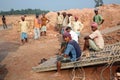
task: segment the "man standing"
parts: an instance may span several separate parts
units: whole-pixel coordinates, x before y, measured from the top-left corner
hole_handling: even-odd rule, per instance
[[[6,29],[7,28],[6,21],[6,19],[4,15],[2,16],[3,28]]]
[[[57,14],[58,15],[57,18],[57,28],[60,34],[61,34],[62,26],[63,21],[63,17],[58,11]]]
[[[89,35],[84,38],[85,42],[83,51],[85,51],[86,57],[90,57],[89,53],[89,49],[96,51],[98,51],[104,48],[104,40],[102,36],[102,35],[98,29],[98,24],[94,22],[93,22],[91,26],[93,33]]]
[[[40,37],[40,28],[41,24],[40,26],[41,22],[39,19],[39,16],[37,14],[36,17],[34,21],[34,39],[39,39]]]
[[[102,23],[103,25],[104,20],[102,16],[99,14],[98,13],[98,9],[97,8],[93,11],[95,12],[95,16],[93,18],[93,22],[96,22],[98,24],[98,28],[99,30]]]
[[[65,30],[66,26],[67,27],[69,20],[68,14],[65,12],[62,13],[63,17],[63,22],[62,27],[61,34],[64,34]]]
[[[83,24],[79,21],[78,22],[78,17],[75,17],[75,22],[73,22],[73,29],[76,33],[78,36],[79,38],[80,36],[80,32],[81,32],[83,28]]]
[[[28,33],[27,35],[28,31],[28,28],[29,26],[27,21],[25,21],[25,17],[21,17],[21,20],[19,24],[20,26],[19,25],[19,30],[21,33],[21,41],[23,45],[25,42],[28,42]]]
[[[49,24],[49,20],[45,17],[45,14],[43,14],[41,20],[42,24],[41,31],[41,35],[47,36],[46,35],[47,27],[46,26],[48,22]]]

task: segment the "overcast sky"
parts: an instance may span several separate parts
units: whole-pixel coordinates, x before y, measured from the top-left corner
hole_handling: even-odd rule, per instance
[[[79,9],[86,8],[92,8],[96,5],[95,4],[94,0],[0,0],[0,11],[7,11],[12,9],[16,9],[14,10],[19,9],[19,10],[21,9],[25,9],[29,8],[34,9],[39,9],[44,10],[57,11],[66,9],[77,8],[81,8]],[[104,4],[108,4],[115,3],[120,4],[120,0],[103,0]]]

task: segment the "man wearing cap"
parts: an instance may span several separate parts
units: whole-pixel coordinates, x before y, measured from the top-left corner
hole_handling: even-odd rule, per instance
[[[67,62],[76,61],[80,58],[81,54],[80,46],[79,45],[75,40],[71,40],[71,35],[67,32],[66,31],[63,35],[63,37],[67,44],[66,48],[64,52],[64,53],[59,52],[59,53],[57,57],[57,76],[60,75],[61,62],[66,63]]]
[[[98,29],[98,24],[95,22],[93,22],[91,26],[91,28],[93,32],[93,33],[89,35],[84,38],[85,42],[83,51],[85,51],[86,57],[89,57],[89,53],[88,50],[91,49],[95,51],[98,51],[104,48],[104,41],[102,35]]]
[[[95,12],[95,16],[93,18],[93,22],[96,22],[98,25],[98,29],[100,29],[100,25],[103,24],[104,20],[102,16],[99,14],[98,13],[98,8],[97,8],[93,11]]]

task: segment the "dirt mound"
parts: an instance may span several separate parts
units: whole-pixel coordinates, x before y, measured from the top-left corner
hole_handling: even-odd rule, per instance
[[[105,21],[102,26],[102,30],[103,29],[115,26],[120,23],[120,14],[119,16],[120,10],[120,5],[116,4],[112,4],[110,5],[104,5],[100,7],[99,8],[99,12],[103,17]],[[83,32],[89,31],[90,29],[90,25],[92,21],[92,19],[94,15],[94,9],[84,8],[86,9],[72,9],[64,11],[59,11],[61,12],[65,12],[73,14],[73,16],[78,16],[80,21],[84,24],[85,27],[84,28]],[[56,12],[51,12],[46,15],[49,17],[49,18],[51,22],[49,25],[51,25],[51,27],[54,27],[55,25],[57,14]]]

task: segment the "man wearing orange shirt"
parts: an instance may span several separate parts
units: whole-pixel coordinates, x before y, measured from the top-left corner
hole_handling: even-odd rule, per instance
[[[46,26],[49,21],[45,16],[45,14],[43,14],[41,19],[42,23],[41,32],[41,36],[43,33],[45,37],[46,35],[47,27]]]
[[[39,19],[39,16],[37,14],[36,17],[34,20],[34,39],[39,39],[40,37],[40,28],[41,24],[40,26],[41,22]]]

